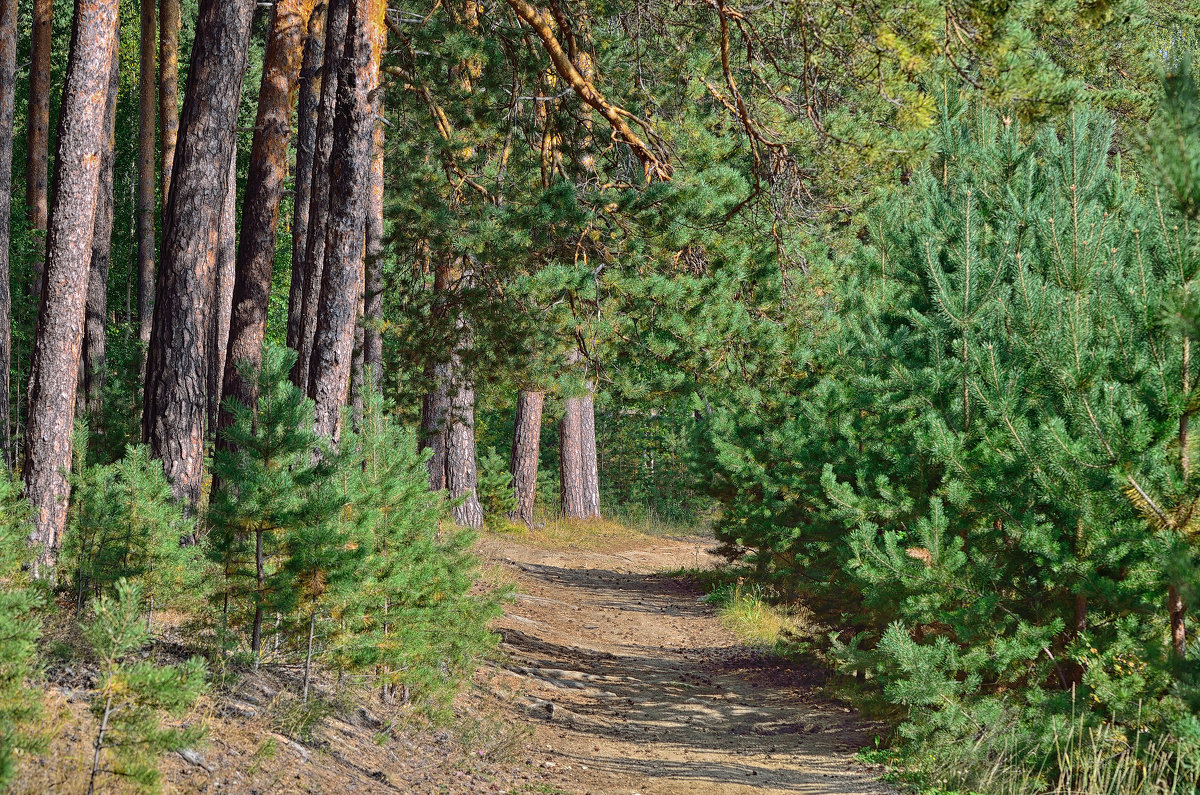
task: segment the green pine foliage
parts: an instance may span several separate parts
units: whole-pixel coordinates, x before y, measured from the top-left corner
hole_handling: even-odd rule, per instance
[[[42,743],[34,725],[41,712],[41,699],[32,682],[38,670],[37,648],[42,622],[39,611],[45,604],[44,594],[29,578],[26,566],[33,557],[28,544],[28,505],[20,496],[17,484],[5,473],[0,473],[0,790],[14,782],[17,770],[16,750],[39,751]]]
[[[516,497],[513,487],[508,461],[496,451],[495,447],[490,447],[478,458],[478,492],[486,518],[499,518],[516,509]]]
[[[175,665],[159,665],[138,655],[151,638],[142,612],[144,595],[141,586],[123,579],[113,585],[113,595],[104,594],[90,604],[94,617],[83,627],[83,634],[98,659],[101,671],[91,697],[91,707],[97,723],[89,791],[105,776],[117,776],[144,790],[156,790],[160,776],[158,760],[163,753],[185,749],[199,741],[204,733],[198,724],[175,728],[162,725],[164,716],[181,717],[195,702],[205,689],[206,667],[202,658],[195,657]]]

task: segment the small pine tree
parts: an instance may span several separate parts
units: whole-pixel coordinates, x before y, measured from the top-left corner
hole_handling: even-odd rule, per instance
[[[492,448],[488,448],[479,460],[478,489],[482,506],[486,518],[493,518],[505,516],[515,510],[517,502],[508,462]]]
[[[41,744],[31,727],[41,711],[41,700],[38,693],[28,686],[37,669],[36,651],[41,625],[37,612],[44,602],[43,595],[29,579],[25,566],[33,558],[28,543],[28,503],[20,496],[19,489],[6,471],[0,473],[0,791],[13,781],[16,771],[15,750],[36,750]]]
[[[202,659],[195,657],[176,665],[160,666],[150,661],[132,657],[149,641],[149,633],[141,616],[143,588],[122,578],[112,587],[116,596],[103,595],[92,603],[94,618],[83,628],[83,634],[99,659],[101,672],[91,699],[92,711],[98,721],[88,791],[92,793],[101,774],[122,776],[145,790],[154,788],[159,780],[158,758],[162,753],[184,749],[196,743],[203,735],[202,727],[164,728],[161,723],[163,713],[178,716],[191,707],[202,693],[205,685],[206,667]]]

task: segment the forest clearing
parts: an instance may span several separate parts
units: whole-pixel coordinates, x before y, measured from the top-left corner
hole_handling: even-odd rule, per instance
[[[1200,352],[1200,0],[0,0],[0,791],[75,793],[141,792],[906,793],[917,795],[1196,795],[1200,782]]]

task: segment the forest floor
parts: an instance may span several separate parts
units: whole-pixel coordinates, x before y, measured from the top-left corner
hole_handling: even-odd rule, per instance
[[[301,732],[294,703],[286,698],[296,672],[284,669],[248,675],[229,691],[211,693],[201,706],[209,737],[196,752],[166,757],[164,764],[166,791],[250,793],[386,792],[633,795],[779,793],[885,793],[876,770],[855,761],[854,752],[872,741],[871,729],[850,709],[820,696],[823,674],[747,647],[723,626],[693,584],[662,572],[715,564],[705,549],[712,541],[646,536],[607,522],[588,528],[561,528],[526,534],[486,534],[478,544],[489,583],[516,585],[515,597],[496,626],[503,642],[454,705],[454,722],[440,727],[423,724],[398,708],[384,709],[375,698],[341,699],[313,732]],[[87,666],[64,666],[50,669],[52,713],[58,714],[53,757],[24,763],[16,792],[85,792],[93,721],[86,708]],[[168,643],[155,654],[171,657]],[[328,695],[334,683],[321,681]]]

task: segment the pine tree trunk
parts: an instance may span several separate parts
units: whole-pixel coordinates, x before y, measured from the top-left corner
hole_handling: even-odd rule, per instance
[[[355,431],[360,431],[364,410],[364,398],[363,391],[365,387],[364,348],[365,330],[363,324],[363,297],[360,295],[359,320],[355,326],[350,385],[350,401],[352,425]]]
[[[516,500],[516,508],[510,515],[512,519],[522,521],[529,527],[533,527],[540,445],[540,441],[544,396],[542,392],[521,390],[518,394],[510,468]]]
[[[370,11],[371,0],[353,0],[338,77],[338,97],[330,173],[328,228],[315,333],[310,364],[310,394],[315,404],[315,431],[336,443],[340,436],[341,411],[347,402],[355,331],[364,282],[364,253],[373,129],[372,104],[366,90],[370,81],[372,41],[377,37]]]
[[[1176,586],[1170,585],[1168,595],[1168,606],[1170,623],[1171,645],[1172,651],[1182,659],[1186,653],[1186,638],[1185,621],[1186,609],[1180,593]]]
[[[139,118],[136,202],[137,226],[137,302],[139,337],[141,352],[139,359],[139,381],[145,382],[145,359],[151,333],[155,283],[156,159],[155,96],[156,42],[158,25],[156,0],[141,0],[141,18],[139,57]]]
[[[466,372],[460,351],[456,350],[451,360],[450,398],[446,420],[445,475],[446,488],[452,500],[463,500],[453,510],[455,522],[461,526],[482,529],[484,519],[477,493],[477,469],[475,451],[475,391],[470,374]],[[461,346],[466,346],[468,333],[464,321],[460,321]]]
[[[590,381],[587,386],[589,392],[580,399],[580,413],[581,417],[580,428],[580,459],[582,471],[584,518],[600,518],[600,500],[598,480],[598,466],[594,401],[594,386]]]
[[[200,496],[207,408],[206,387],[217,240],[226,196],[229,170],[255,0],[201,0],[166,214],[146,387],[145,432],[153,453],[161,459],[176,497],[189,506],[196,506]]]
[[[114,185],[116,109],[120,78],[119,69],[119,53],[114,49],[105,113],[105,145],[102,151],[91,251],[91,258],[85,314],[85,328],[83,362],[85,409],[86,413],[96,416],[101,408],[106,375],[106,340],[108,305],[108,279],[111,262],[114,213]]]
[[[428,449],[432,452],[426,464],[429,475],[429,490],[434,492],[446,489],[446,419],[449,403],[448,385],[449,381],[449,364],[439,363],[430,366],[426,372],[433,385],[431,391],[424,396],[422,410],[421,436],[423,449]]]
[[[582,440],[583,434],[583,409],[582,398],[575,397],[564,400],[564,413],[560,423],[560,455],[561,505],[564,516],[571,519],[580,519],[588,517],[585,493],[585,481]]]
[[[159,71],[158,96],[161,143],[161,197],[163,214],[165,222],[172,179],[179,127],[178,92],[179,57],[179,33],[181,25],[181,9],[180,0],[160,0]]]
[[[293,382],[306,392],[311,388],[313,347],[318,323],[318,313],[324,277],[325,252],[331,208],[331,161],[334,148],[334,131],[338,108],[340,67],[345,51],[351,0],[330,0],[327,12],[323,67],[321,82],[321,101],[317,127],[309,205],[307,237],[304,261],[304,293],[301,304],[298,356],[292,374]]]
[[[12,169],[16,82],[17,19],[18,0],[0,0],[0,455],[6,468],[11,469],[14,463],[11,439],[10,392],[10,375],[12,362],[10,269]]]
[[[66,520],[69,485],[65,474],[70,467],[77,373],[82,343],[88,269],[94,225],[101,152],[105,145],[105,115],[113,54],[117,44],[119,0],[77,0],[67,74],[60,114],[60,126],[56,162],[60,164],[54,190],[53,217],[47,235],[46,283],[39,313],[29,389],[29,411],[24,481],[34,514],[32,542],[41,546],[34,573],[52,578],[60,538]]]
[[[300,74],[298,102],[294,210],[292,231],[293,245],[287,336],[287,346],[297,352],[301,347],[301,322],[307,272],[305,256],[307,245],[317,130],[320,110],[327,10],[327,3],[319,2],[311,15]]]
[[[51,60],[54,0],[33,0],[33,27],[31,40],[29,96],[27,109],[26,164],[26,199],[28,219],[32,228],[45,232],[48,225],[48,167]],[[31,296],[39,297],[42,286],[43,262],[35,258],[29,292]]]
[[[364,366],[372,388],[379,392],[382,388],[382,361],[383,285],[382,260],[384,225],[384,127],[382,121],[384,110],[381,68],[382,57],[387,41],[387,29],[385,20],[386,4],[383,0],[373,0],[372,17],[376,22],[377,37],[373,40],[370,93],[372,98],[372,112],[375,117],[370,177],[370,201],[366,235],[363,356]]]
[[[228,351],[221,351],[222,369],[214,374],[214,379],[223,380],[223,393],[248,406],[256,402],[255,381],[244,379],[240,368],[245,362],[255,373],[260,368],[274,267],[280,206],[287,174],[292,105],[300,70],[305,37],[315,0],[279,0],[274,6],[271,30],[264,59],[256,122],[245,192],[240,240],[237,244],[236,274],[232,288],[233,314],[227,329]],[[218,423],[221,428],[233,422],[232,415],[221,410]]]
[[[225,371],[226,354],[229,342],[236,276],[237,242],[237,151],[235,146],[230,158],[228,182],[220,227],[214,288],[214,310],[212,314],[211,339],[209,348],[208,389],[209,411],[208,420],[210,428],[217,429],[217,420],[220,403],[223,399],[222,378]]]

